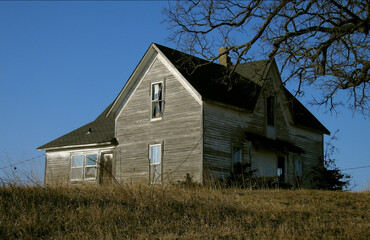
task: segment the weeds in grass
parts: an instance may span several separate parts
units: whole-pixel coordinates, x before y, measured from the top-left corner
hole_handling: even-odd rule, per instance
[[[133,185],[121,185],[125,192],[117,187],[26,187],[14,186],[0,187],[0,236],[4,239],[31,239],[35,238],[48,239],[213,239],[217,238],[238,239],[367,239],[370,234],[369,225],[370,219],[369,212],[370,192],[359,193],[299,190],[265,190],[215,189],[203,187],[193,187]]]

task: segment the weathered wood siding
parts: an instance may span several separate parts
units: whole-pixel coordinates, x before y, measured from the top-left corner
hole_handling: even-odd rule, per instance
[[[322,134],[296,128],[291,125],[289,113],[285,105],[285,99],[278,90],[277,73],[272,71],[267,75],[267,79],[253,112],[249,112],[244,110],[209,101],[204,104],[204,167],[206,172],[211,172],[218,177],[227,177],[231,168],[232,148],[232,144],[238,144],[243,146],[243,160],[252,164],[252,168],[257,170],[256,175],[265,176],[275,176],[277,173],[277,157],[282,155],[285,159],[285,170],[286,180],[293,183],[295,175],[294,160],[291,153],[286,154],[282,152],[270,150],[260,146],[251,146],[251,143],[245,139],[245,132],[251,132],[265,136],[266,127],[265,112],[265,100],[267,96],[271,94],[276,96],[275,126],[276,132],[276,139],[284,140],[304,149],[305,153],[300,156],[303,161],[303,175],[307,176],[311,166],[316,163],[317,159],[323,155],[322,149],[323,145],[322,138]]]
[[[116,174],[117,178],[124,182],[138,182],[149,183],[149,145],[156,144],[162,144],[162,180],[175,182],[183,180],[187,173],[196,181],[202,181],[202,106],[189,93],[179,81],[175,78],[163,63],[161,59],[155,58],[146,75],[144,76],[116,119],[116,137],[119,143],[115,151],[116,161]],[[151,121],[150,116],[150,107],[151,101],[150,97],[151,83],[164,81],[164,111],[162,120]]]
[[[114,147],[105,147],[103,148],[88,148],[82,149],[60,150],[46,151],[45,156],[46,156],[45,173],[44,181],[45,185],[55,185],[78,184],[97,184],[100,180],[100,175],[102,171],[100,168],[100,159],[102,154],[112,152]],[[78,181],[70,181],[71,165],[71,155],[87,154],[97,154],[98,158],[98,171],[96,180]]]
[[[63,151],[59,152],[50,152],[46,151],[46,161],[45,176],[44,183],[47,185],[67,184],[69,182],[70,166],[70,153],[68,152]]]

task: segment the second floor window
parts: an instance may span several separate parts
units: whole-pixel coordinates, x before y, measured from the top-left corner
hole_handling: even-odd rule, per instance
[[[151,85],[151,118],[153,119],[157,118],[161,118],[163,114],[163,83],[155,83]]]
[[[274,126],[275,126],[275,100],[274,96],[269,96],[268,98],[267,96],[266,111],[267,125]]]

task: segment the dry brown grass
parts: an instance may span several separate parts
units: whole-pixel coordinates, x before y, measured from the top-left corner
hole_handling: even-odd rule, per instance
[[[190,188],[168,187],[127,186],[123,189],[113,188],[66,188],[16,187],[0,187],[0,239],[167,239],[369,239],[370,233],[369,192],[357,193],[302,190],[291,191],[287,190],[257,190]]]

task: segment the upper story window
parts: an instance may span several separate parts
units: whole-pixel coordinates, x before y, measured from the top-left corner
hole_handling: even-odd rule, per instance
[[[157,83],[155,83],[151,85],[151,119],[158,119],[162,118],[163,112],[163,83],[161,82]]]
[[[79,181],[80,180],[89,180],[96,179],[97,175],[97,154],[89,154],[85,155],[73,155],[71,159],[71,180]]]
[[[265,111],[266,124],[265,128],[266,132],[266,137],[273,139],[277,138],[276,137],[276,127],[275,129],[276,121],[276,108],[275,97],[273,96],[268,96],[266,99],[266,107],[265,105],[266,113]]]
[[[268,98],[267,96],[266,109],[266,117],[267,125],[274,126],[275,126],[275,97],[273,96],[269,96]]]

